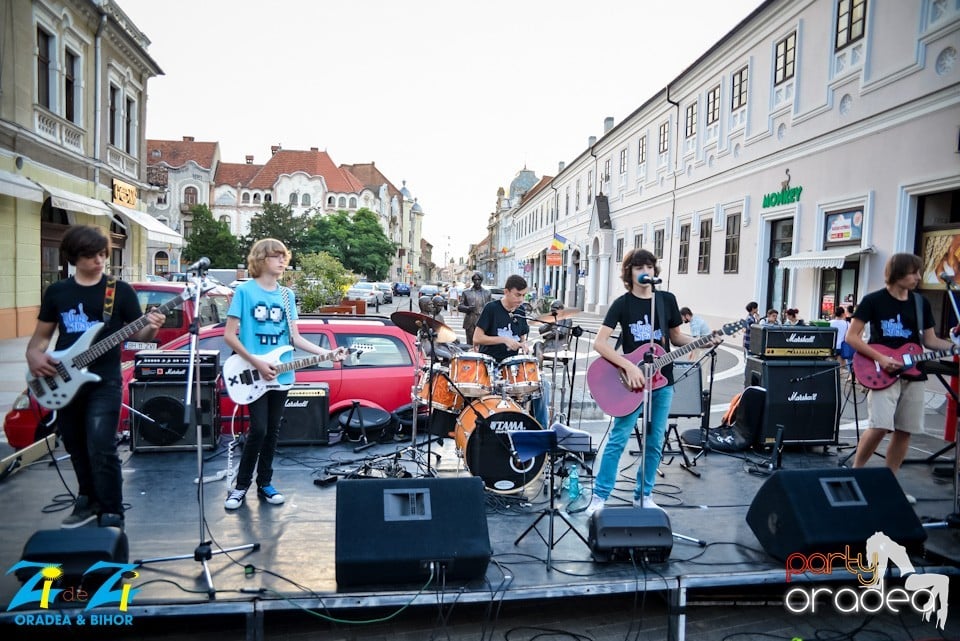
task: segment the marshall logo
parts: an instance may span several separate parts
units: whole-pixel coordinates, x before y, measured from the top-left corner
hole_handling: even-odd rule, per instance
[[[790,402],[804,402],[817,401],[818,393],[801,393],[794,391],[786,400]]]
[[[808,343],[812,344],[816,337],[812,334],[803,334],[803,335],[792,333],[784,339],[789,343]]]
[[[285,408],[305,408],[309,406],[310,401],[306,400],[292,400],[288,397],[285,403]]]

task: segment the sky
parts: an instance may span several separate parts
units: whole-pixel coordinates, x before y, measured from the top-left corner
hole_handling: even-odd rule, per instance
[[[288,149],[321,148],[339,165],[372,162],[400,189],[403,181],[424,210],[424,237],[433,244],[434,262],[465,256],[469,245],[483,240],[499,186],[505,189],[524,166],[540,177],[556,175],[559,161],[570,163],[587,148],[589,135],[602,136],[604,117],[612,116],[617,124],[670,82],[758,6],[759,0],[272,0],[116,0],[151,43],[148,51],[165,74],[149,80],[146,137],[179,141],[184,135],[220,143],[221,161],[242,163],[249,153],[259,165],[266,162],[273,144]]]

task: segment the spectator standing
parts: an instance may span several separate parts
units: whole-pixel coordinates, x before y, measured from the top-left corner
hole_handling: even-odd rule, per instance
[[[796,308],[788,308],[785,312],[785,318],[782,324],[787,326],[791,326],[804,325],[805,323],[803,319],[799,318],[799,310]]]
[[[760,318],[758,312],[759,306],[756,301],[751,301],[746,305],[747,317],[743,320],[746,326],[743,335],[743,347],[746,354],[750,354],[750,340],[751,332],[750,325],[760,323]]]

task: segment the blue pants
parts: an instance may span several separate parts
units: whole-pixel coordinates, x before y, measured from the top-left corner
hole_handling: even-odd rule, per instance
[[[258,488],[272,483],[273,463],[287,394],[287,390],[271,390],[248,405],[249,417],[249,427],[239,465],[236,481],[236,489],[248,489],[253,479],[253,472],[256,467]]]
[[[121,465],[117,451],[116,440],[122,395],[121,380],[105,380],[98,383],[87,384],[67,407],[59,411],[57,421],[65,449],[69,453],[78,482],[78,493],[99,504],[101,513],[123,514],[122,482]]]
[[[643,457],[643,478],[641,478],[641,467],[637,468],[637,483],[633,493],[635,499],[642,495],[649,496],[653,490],[657,469],[660,463],[670,408],[674,392],[673,386],[665,386],[652,392],[651,405],[651,428],[644,434]],[[643,408],[642,403],[639,408],[627,416],[615,418],[601,458],[599,469],[595,477],[593,494],[607,500],[614,489],[619,471],[619,462],[624,449],[632,434],[637,421]]]

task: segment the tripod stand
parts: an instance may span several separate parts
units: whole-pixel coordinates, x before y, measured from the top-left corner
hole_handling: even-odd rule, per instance
[[[186,379],[184,421],[195,433],[197,464],[197,478],[201,480],[197,485],[199,542],[192,555],[181,555],[139,560],[134,562],[141,565],[177,560],[192,559],[201,564],[209,598],[214,600],[216,593],[208,563],[214,554],[224,554],[237,551],[248,550],[256,551],[260,549],[260,543],[253,543],[212,551],[212,540],[206,540],[206,524],[204,506],[203,459],[203,444],[202,427],[199,422],[195,399],[200,399],[199,346],[199,320],[200,298],[206,283],[204,261],[209,266],[209,260],[204,258],[197,263],[201,265],[196,271],[197,276],[194,280],[193,301],[195,313],[189,328],[191,336],[189,352],[190,356]],[[220,429],[216,425],[210,429]]]
[[[524,461],[546,452],[550,459],[550,475],[549,487],[550,503],[549,508],[542,509],[539,515],[514,542],[515,547],[531,532],[535,531],[543,543],[547,545],[546,565],[548,570],[552,570],[552,550],[571,531],[589,548],[588,540],[579,532],[562,511],[556,507],[555,476],[556,457],[565,454],[557,446],[557,435],[555,430],[513,432],[510,436],[511,443],[518,459]],[[554,518],[560,518],[567,527],[561,534],[556,536]],[[548,518],[548,533],[546,539],[537,526],[544,518]]]

